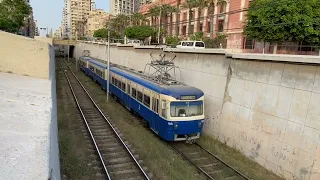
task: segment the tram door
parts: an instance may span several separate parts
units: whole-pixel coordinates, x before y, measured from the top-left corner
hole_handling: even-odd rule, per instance
[[[158,126],[160,125],[159,120],[160,120],[159,113],[159,109],[160,95],[156,93],[153,93],[152,104],[152,109],[154,113],[153,114],[154,117],[152,119],[152,125],[151,125],[153,130],[157,133],[158,133],[160,127]]]
[[[128,94],[126,96],[125,105],[130,111],[131,105],[130,106],[131,98],[130,100],[131,91],[131,81],[127,80],[126,94]]]

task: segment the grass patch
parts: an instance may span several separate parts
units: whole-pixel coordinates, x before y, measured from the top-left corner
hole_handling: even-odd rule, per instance
[[[64,76],[63,72],[58,70],[60,66],[56,66],[57,96],[58,120],[58,127],[59,147],[61,175],[65,177],[69,180],[82,180],[95,179],[95,172],[92,167],[87,166],[92,161],[89,157],[88,146],[84,140],[84,136],[81,130],[81,123],[79,117],[76,113],[75,108],[75,104],[73,103],[71,94],[66,92],[70,91]]]
[[[242,173],[246,175],[251,179],[266,180],[279,180],[283,179],[272,172],[266,169],[256,162],[250,159],[245,156],[239,151],[233,148],[232,148],[221,142],[217,139],[204,135],[197,142],[212,153],[216,155],[224,161]]]
[[[75,72],[83,84],[99,106],[103,111],[116,126],[130,143],[140,157],[144,161],[143,166],[148,166],[148,172],[153,172],[154,178],[152,179],[171,180],[184,180],[186,179],[191,180],[195,179],[200,180],[205,178],[201,175],[199,175],[195,168],[191,166],[186,162],[169,147],[166,142],[158,138],[152,131],[145,128],[142,124],[140,119],[132,114],[125,108],[115,101],[110,97],[109,102],[106,102],[106,93],[94,82],[88,77],[81,72]],[[73,71],[74,65],[69,64]]]

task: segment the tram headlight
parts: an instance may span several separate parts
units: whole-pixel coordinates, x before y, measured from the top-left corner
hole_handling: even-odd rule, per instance
[[[178,129],[178,123],[174,123],[174,129]]]
[[[199,123],[198,121],[198,128],[201,128],[202,124],[201,120]]]

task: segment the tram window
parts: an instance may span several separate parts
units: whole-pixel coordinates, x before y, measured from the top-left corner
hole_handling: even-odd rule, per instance
[[[146,95],[144,95],[144,104],[149,107],[150,107],[150,97]]]
[[[94,71],[94,67],[90,65],[89,68],[91,71]]]
[[[166,105],[166,101],[163,100],[161,105],[162,113],[162,117],[167,118],[167,112]]]
[[[130,95],[130,85],[128,83],[127,88],[127,94]]]
[[[125,90],[125,83],[122,82],[121,84],[121,88],[124,92]]]
[[[115,84],[115,80],[113,76],[112,79],[112,84]]]
[[[156,113],[159,113],[158,107],[159,101],[160,100],[156,99],[156,105],[155,110],[156,108]]]
[[[153,97],[152,100],[152,110],[157,113],[158,113],[158,101],[159,103],[158,99],[157,99]]]
[[[96,72],[98,76],[102,77],[102,71],[101,71],[97,69],[96,68]]]
[[[142,102],[143,96],[142,92],[138,91],[137,92],[137,97],[138,101]]]
[[[152,97],[152,110],[155,111],[156,101],[155,103],[155,99],[156,98]]]
[[[117,80],[117,87],[121,89],[121,81],[119,80]]]
[[[115,84],[113,85],[117,86],[118,81],[119,80],[115,79]]]
[[[134,88],[132,88],[132,97],[136,98],[136,89]]]

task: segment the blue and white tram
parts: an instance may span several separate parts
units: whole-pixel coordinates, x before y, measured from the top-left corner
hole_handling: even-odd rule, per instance
[[[176,141],[193,140],[199,138],[202,132],[204,121],[204,93],[200,90],[196,88],[180,84],[164,85],[166,84],[158,84],[148,79],[143,78],[139,73],[136,73],[127,69],[115,66],[116,67],[110,67],[110,93],[120,99],[125,106],[130,110],[136,112],[148,122],[150,128],[159,136],[163,139],[169,141]],[[106,87],[106,76],[97,73],[96,67],[98,70],[107,69],[106,65],[91,59],[90,60],[81,58],[82,67],[80,64],[80,69],[97,81],[104,87]],[[87,66],[82,63],[87,61]]]

